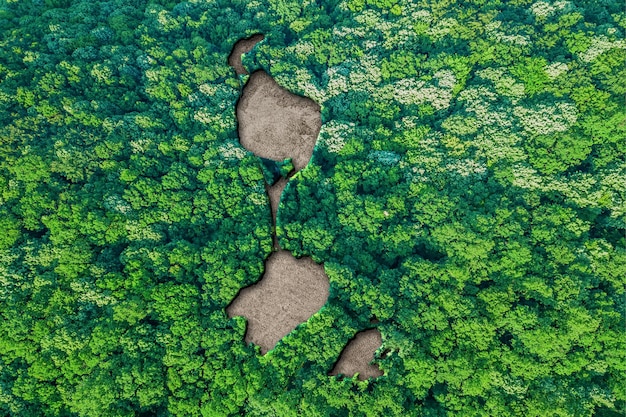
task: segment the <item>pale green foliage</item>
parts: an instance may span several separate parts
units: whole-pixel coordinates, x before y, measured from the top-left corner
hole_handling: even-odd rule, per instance
[[[566,102],[558,102],[551,105],[545,105],[541,104],[530,108],[522,107],[513,107],[513,113],[519,118],[519,122],[528,133],[535,135],[547,135],[567,131],[570,127],[574,125],[577,119],[577,111],[574,104]]]

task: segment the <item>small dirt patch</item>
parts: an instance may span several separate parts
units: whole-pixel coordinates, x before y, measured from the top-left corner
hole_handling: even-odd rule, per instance
[[[255,343],[260,347],[263,354],[274,348],[278,341],[288,334],[300,324],[306,321],[325,304],[329,295],[329,281],[322,265],[317,264],[310,258],[296,259],[290,252],[282,250],[272,254],[265,263],[266,270],[262,278],[258,283],[243,289],[226,310],[229,317],[238,316],[243,316],[247,318],[248,322],[245,341]]]
[[[328,375],[337,375],[342,374],[346,376],[351,377],[358,372],[358,379],[361,380],[378,377],[384,374],[377,366],[370,363],[374,358],[375,351],[382,345],[382,337],[380,333],[377,329],[369,329],[358,333],[347,345],[342,352],[339,359],[332,370]]]

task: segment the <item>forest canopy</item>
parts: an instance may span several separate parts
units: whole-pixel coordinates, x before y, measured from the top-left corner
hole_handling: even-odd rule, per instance
[[[236,416],[617,416],[626,413],[626,327],[625,323],[626,247],[626,15],[621,1],[450,0],[261,0],[159,1],[9,0],[0,4],[0,415],[27,417]],[[224,309],[241,289],[259,280],[272,246],[271,213],[263,182],[289,170],[289,162],[273,165],[247,152],[238,142],[235,105],[247,76],[238,77],[226,61],[235,42],[259,32],[265,37],[242,61],[249,73],[262,69],[289,91],[311,98],[321,106],[323,125],[310,164],[289,181],[278,216],[280,247],[323,263],[332,284],[328,304],[265,355],[243,341],[245,320],[227,317]],[[344,345],[376,315],[384,344],[376,359],[385,375],[368,381],[328,376]]]

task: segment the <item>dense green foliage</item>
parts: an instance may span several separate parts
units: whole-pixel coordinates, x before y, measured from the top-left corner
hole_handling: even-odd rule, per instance
[[[380,0],[314,1],[279,0],[186,2],[134,1],[8,0],[0,4],[0,414],[11,416],[365,416],[582,416],[622,414],[625,410],[626,339],[624,314],[625,280],[626,68],[626,17],[619,1]],[[264,69],[283,86],[317,101],[322,107],[322,131],[310,165],[289,182],[279,214],[278,231],[282,247],[324,263],[332,284],[329,304],[264,356],[243,342],[244,319],[228,319],[223,310],[241,288],[257,280],[271,248],[271,219],[263,178],[289,165],[264,165],[237,143],[234,106],[243,85],[226,62],[233,43],[256,32],[266,37],[243,61],[248,70]],[[327,376],[344,345],[374,314],[379,318],[385,353],[379,360],[386,376],[364,382]]]
[[[288,158],[283,161],[279,162],[264,158],[259,157],[260,161],[260,165],[263,173],[264,178],[266,182],[270,186],[274,184],[282,177],[287,177],[294,169],[294,167],[291,158]]]

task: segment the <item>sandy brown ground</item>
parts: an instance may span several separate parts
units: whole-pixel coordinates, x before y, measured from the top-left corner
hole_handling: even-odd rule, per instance
[[[248,52],[253,48],[255,44],[263,40],[264,36],[260,34],[256,34],[248,38],[236,42],[233,48],[231,53],[228,58],[229,65],[233,67],[238,75],[241,74],[247,74],[248,72],[242,65],[241,55]]]
[[[237,114],[240,143],[247,149],[259,156],[278,161],[291,157],[296,171],[303,169],[310,159],[321,127],[321,118],[320,107],[315,102],[308,98],[297,96],[282,88],[264,71],[256,71],[250,77],[243,90],[242,96],[237,105]]]
[[[329,295],[329,280],[322,267],[309,258],[296,259],[290,252],[281,250],[272,254],[265,263],[266,269],[261,281],[242,290],[237,297],[226,310],[229,317],[238,316],[247,317],[248,325],[245,337],[246,342],[252,342],[259,345],[263,354],[274,348],[278,341],[288,334],[300,324],[306,321],[324,305]]]
[[[384,374],[377,366],[370,364],[374,357],[374,353],[382,344],[382,338],[380,332],[376,329],[371,329],[357,333],[355,337],[349,342],[342,352],[339,359],[330,373],[330,375],[335,375],[342,374],[348,377],[352,377],[355,373],[359,372],[358,379],[361,380],[378,377]]]

